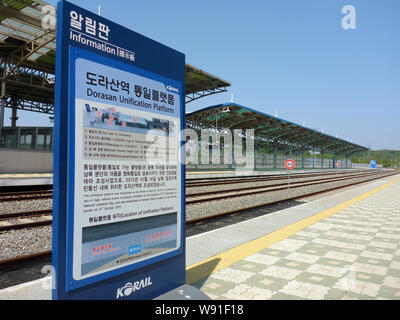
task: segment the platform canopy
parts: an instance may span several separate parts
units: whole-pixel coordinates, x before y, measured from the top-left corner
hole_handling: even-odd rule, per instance
[[[50,4],[40,0],[1,0],[0,5],[0,82],[2,86],[1,96],[5,107],[21,109],[44,113],[53,114],[55,66],[56,32],[55,28],[49,28],[50,24],[41,25],[44,18],[51,12],[45,8]],[[186,64],[186,103],[202,97],[226,91],[231,84],[225,81],[193,66]]]
[[[217,77],[195,67],[188,64],[186,64],[186,103],[190,102],[197,99],[213,94],[222,92],[226,92],[231,83]]]
[[[254,129],[254,144],[256,150],[261,150],[271,151],[276,148],[281,151],[298,150],[310,150],[339,155],[348,155],[360,151],[368,150],[368,148],[329,135],[261,112],[233,103],[226,103],[205,108],[186,114],[186,121],[187,127],[196,130],[200,136],[202,129],[216,129],[222,131],[227,128],[232,131],[235,129]]]

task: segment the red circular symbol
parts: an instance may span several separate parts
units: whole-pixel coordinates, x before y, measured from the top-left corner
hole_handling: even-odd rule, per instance
[[[295,168],[295,161],[291,159],[287,159],[284,164],[286,168],[286,169],[291,170]]]

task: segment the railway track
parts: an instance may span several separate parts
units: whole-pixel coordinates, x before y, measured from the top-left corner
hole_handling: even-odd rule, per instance
[[[6,192],[4,192],[0,194],[0,203],[3,202],[19,201],[28,200],[47,199],[51,199],[53,194],[51,189],[48,190],[34,191]]]
[[[289,189],[293,189],[307,186],[311,186],[330,182],[334,182],[358,178],[373,176],[377,176],[381,177],[381,174],[368,173],[366,174],[360,174],[342,177],[336,177],[314,179],[305,181],[297,182],[290,182],[290,188],[288,182],[288,178],[286,178],[284,182],[279,183],[270,185],[245,187],[226,190],[219,190],[207,192],[200,193],[186,194],[186,204],[192,204],[196,203],[212,201],[229,198],[242,196],[256,194],[266,192],[277,191]],[[187,199],[189,198],[196,198],[194,199]]]
[[[221,200],[225,199],[250,195],[266,193],[276,191],[283,191],[288,189],[287,177],[282,178],[280,177],[274,181],[280,180],[283,182],[268,185],[244,187],[233,189],[216,190],[205,192],[198,192],[191,194],[186,194],[186,205],[190,205],[205,202]],[[8,213],[0,215],[0,232],[14,230],[48,226],[52,225],[52,209],[46,209],[24,212],[18,212]],[[293,189],[323,184],[331,182],[335,182],[358,178],[371,177],[368,181],[386,176],[375,172],[371,173],[356,173],[348,174],[343,177],[336,174],[332,177],[318,178],[300,182],[292,181],[290,188]],[[311,175],[301,175],[301,178],[309,177]],[[197,219],[193,220],[188,220],[188,224]],[[233,184],[224,182],[224,184],[232,185]],[[243,211],[244,209],[234,211],[236,212]],[[233,211],[226,211],[229,213]],[[319,174],[315,176],[321,176]],[[243,182],[239,180],[241,184]]]
[[[278,175],[261,175],[237,177],[224,177],[200,179],[194,179],[186,180],[186,188],[222,185],[234,183],[258,182],[263,181],[270,181],[283,180],[287,179],[287,174],[280,174]],[[344,171],[328,172],[306,173],[290,173],[291,179],[298,179],[312,177],[323,176],[327,176],[348,175],[358,173],[369,172],[365,170],[358,170],[356,171]]]
[[[235,214],[260,207],[290,200],[300,199],[314,195],[321,194],[346,187],[363,183],[398,174],[398,172],[389,172],[381,174],[360,174],[343,177],[333,177],[321,179],[315,179],[307,181],[302,184],[301,182],[291,184],[290,188],[294,189],[305,186],[304,183],[308,183],[307,185],[323,184],[325,183],[350,180],[357,178],[367,178],[360,181],[347,183],[339,186],[333,187],[318,191],[299,195],[290,195],[286,198],[275,201],[254,205],[250,205],[244,208],[230,210],[194,219],[187,219],[186,223],[188,226],[215,218],[227,215]],[[51,217],[52,209],[47,209],[28,212],[9,213],[0,215],[0,231],[5,231],[13,229],[20,229],[45,226],[51,225],[52,221]],[[51,250],[41,252],[14,258],[0,260],[0,267],[8,265],[51,255]],[[234,194],[218,196],[213,199],[208,198],[194,201],[187,200],[187,204],[191,204],[228,198],[229,197],[237,197],[252,194],[246,191],[248,189],[244,188],[246,192],[235,192]],[[277,184],[272,187],[271,184],[268,189],[261,187],[255,193],[263,193],[287,189],[287,185]],[[13,225],[9,220],[19,220],[19,222]],[[36,221],[32,220],[42,216],[43,219]]]
[[[325,189],[313,192],[308,192],[304,194],[296,195],[291,194],[287,197],[283,198],[273,201],[268,201],[264,203],[260,203],[255,205],[249,205],[243,208],[235,209],[222,212],[218,212],[212,215],[186,220],[186,225],[189,225],[198,223],[228,215],[235,214],[245,211],[269,205],[275,204],[281,202],[292,200],[296,200],[308,197],[322,194],[336,190],[351,186],[357,185],[390,176],[396,175],[399,173],[397,172],[384,173],[386,174],[369,176],[362,180],[357,182],[351,181],[342,185],[333,187],[329,187]]]
[[[287,175],[260,175],[262,176],[246,177],[220,178],[208,179],[202,179],[194,181],[186,181],[185,188],[190,188],[208,186],[227,185],[231,185],[234,183],[250,183],[266,181],[281,181],[287,179]],[[11,192],[0,192],[0,203],[3,202],[24,201],[29,200],[52,199],[53,195],[52,189],[46,189],[42,190],[27,191]],[[291,179],[293,180],[311,177],[324,176],[350,175],[354,174],[354,172],[338,171],[339,172],[317,173],[301,173],[291,174]]]
[[[52,224],[52,209],[43,209],[45,210],[40,210],[24,212],[17,212],[2,214],[0,216],[0,232],[14,230],[31,228],[36,227],[48,226]]]

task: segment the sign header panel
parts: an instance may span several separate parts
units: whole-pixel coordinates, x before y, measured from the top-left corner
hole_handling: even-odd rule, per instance
[[[56,86],[56,111],[55,132],[56,137],[54,179],[54,200],[53,247],[58,253],[52,256],[57,277],[53,295],[54,299],[121,299],[128,298],[135,299],[152,298],[185,283],[184,230],[184,171],[181,151],[180,133],[184,126],[184,100],[185,62],[183,54],[62,0],[58,6]]]

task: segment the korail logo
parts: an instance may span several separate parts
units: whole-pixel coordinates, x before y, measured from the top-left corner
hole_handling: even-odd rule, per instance
[[[122,287],[117,289],[116,298],[117,299],[131,295],[134,292],[149,286],[152,285],[151,278],[150,276],[139,281],[135,281],[134,283],[128,282]]]
[[[179,89],[174,87],[170,85],[167,85],[166,88],[168,91],[174,92],[179,94]]]

